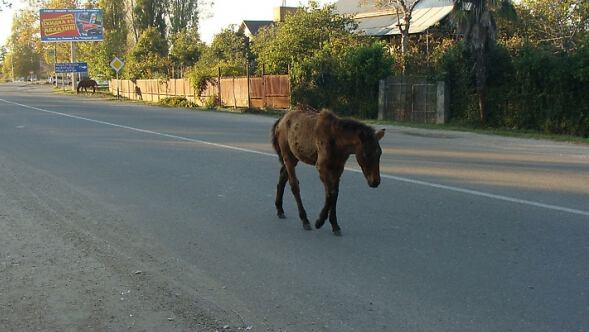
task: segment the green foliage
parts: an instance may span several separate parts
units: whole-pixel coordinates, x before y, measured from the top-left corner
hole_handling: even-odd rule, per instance
[[[143,78],[151,79],[152,78],[168,78],[169,61],[167,55],[168,48],[166,39],[153,27],[148,27],[142,34],[137,44],[130,51],[127,57],[127,62],[125,70],[126,76],[133,80]]]
[[[170,56],[173,64],[179,67],[190,67],[196,63],[204,49],[205,45],[200,42],[197,32],[192,30],[181,30],[171,36],[171,40],[172,48],[170,52]]]
[[[220,102],[217,96],[208,96],[204,101],[204,107],[207,109],[215,109],[219,104],[220,106]]]
[[[488,84],[489,114],[487,126],[541,131],[546,133],[575,135],[585,137],[589,136],[589,96],[586,92],[586,88],[589,83],[589,47],[582,45],[577,52],[552,53],[542,48],[525,44],[511,49],[499,46],[492,48],[489,54],[489,67],[494,69],[489,73]],[[472,58],[469,54],[469,50],[460,42],[448,51],[442,59],[439,69],[443,74],[438,77],[445,80],[450,86],[450,121],[464,123],[475,123],[477,115],[476,85],[472,68]]]
[[[169,97],[162,99],[159,103],[163,105],[171,106],[172,107],[194,108],[199,106],[183,97],[177,96],[174,97]]]
[[[320,9],[316,1],[311,1],[308,7],[286,17],[285,22],[278,25],[274,31],[268,30],[254,40],[252,49],[260,64],[264,64],[269,72],[276,73],[285,73],[289,66],[302,63],[316,57],[316,52],[320,51],[326,47],[330,48],[335,52],[341,49],[359,44],[358,36],[350,32],[357,26],[352,19],[335,13],[333,6],[326,6]]]
[[[584,46],[576,53],[571,55],[566,53],[554,54],[544,50],[525,45],[514,55],[513,62],[516,79],[511,89],[514,93],[513,117],[507,119],[512,121],[512,125],[517,128],[538,129],[551,133],[576,135],[585,137],[589,136],[589,97],[586,88],[589,83],[589,79],[586,75],[587,71],[589,52]]]
[[[383,44],[379,43],[375,43],[367,46],[361,46],[348,50],[345,56],[343,72],[346,91],[344,93],[347,103],[348,112],[364,118],[376,118],[378,106],[378,91],[379,81],[391,75],[393,64],[393,59],[387,55]]]
[[[563,51],[569,51],[576,50],[589,35],[589,1],[569,0],[552,1],[542,0],[523,0],[517,6],[518,13],[521,18],[521,24],[518,25],[516,33],[525,37],[526,42],[534,46],[539,46],[554,50]]]
[[[14,16],[11,33],[8,40],[7,47],[8,52],[5,56],[3,71],[5,77],[12,77],[13,71],[15,78],[26,78],[30,76],[30,71],[39,76],[40,72],[41,50],[41,45],[35,24],[38,20],[37,12],[30,10],[24,10],[19,12]]]
[[[243,33],[236,32],[230,27],[225,29],[220,33],[215,36],[210,46],[201,46],[202,54],[199,59],[190,71],[189,75],[199,95],[205,90],[208,84],[216,84],[215,78],[218,76],[220,70],[222,76],[231,76],[246,75],[246,70],[247,56],[249,52],[247,39]]]
[[[441,57],[438,67],[436,79],[443,80],[449,84],[450,119],[454,121],[466,122],[471,123],[478,120],[478,107],[474,98],[476,91],[474,84],[473,70],[474,64],[469,50],[462,41],[449,48]]]
[[[365,117],[377,117],[378,81],[391,73],[393,62],[382,44],[372,44],[370,39],[361,37],[353,32],[357,25],[349,18],[335,13],[333,5],[320,8],[316,2],[310,2],[310,6],[287,17],[284,23],[279,24],[274,28],[262,30],[254,40],[252,48],[257,58],[259,72],[262,63],[270,73],[285,73],[290,67],[291,90],[293,103],[309,104],[317,108],[330,108],[344,114]]]
[[[94,78],[109,79],[114,76],[114,72],[109,65],[110,62],[115,56],[122,57],[126,54],[128,29],[125,21],[126,13],[126,7],[123,2],[115,0],[98,0],[97,7],[103,9],[104,27],[104,42],[78,43],[78,56],[79,60],[88,62],[89,68],[89,76]]]
[[[166,14],[168,7],[168,0],[136,0],[135,7],[133,10],[136,27],[141,35],[147,29],[151,27],[156,29],[161,36],[165,36],[167,27],[166,22]]]
[[[331,108],[342,114],[357,116],[365,118],[375,118],[377,114],[378,82],[391,74],[393,60],[386,53],[384,45],[377,43],[370,45],[361,45],[343,50],[343,53],[334,54],[333,49],[326,47],[316,53],[315,56],[294,64],[291,71],[292,99],[297,103],[309,104],[319,108]]]
[[[199,15],[198,6],[199,0],[169,0],[169,10],[170,30],[171,34],[176,34],[182,31],[191,30],[196,31],[198,27],[198,13]]]

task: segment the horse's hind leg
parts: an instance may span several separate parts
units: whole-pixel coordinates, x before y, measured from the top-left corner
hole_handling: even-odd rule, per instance
[[[297,161],[290,160],[285,158],[284,162],[288,175],[288,179],[291,189],[296,201],[299,213],[299,216],[303,224],[304,230],[310,230],[312,229],[308,220],[306,210],[305,212],[300,194],[299,182],[296,176],[295,168]]]
[[[285,218],[285,214],[283,208],[283,199],[284,191],[286,184],[288,180],[288,174],[286,170],[286,167],[283,165],[280,170],[280,174],[279,179],[277,186],[276,199],[275,204],[277,211],[277,213],[278,217],[282,219]]]

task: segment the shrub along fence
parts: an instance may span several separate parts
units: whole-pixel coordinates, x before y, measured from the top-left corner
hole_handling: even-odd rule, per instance
[[[499,45],[491,50],[488,61],[489,69],[487,99],[488,103],[487,126],[541,131],[546,133],[574,135],[589,138],[589,95],[587,88],[589,84],[589,39],[586,45],[582,46],[575,52],[552,52],[541,48],[525,45],[508,48]],[[440,70],[443,74],[441,78],[447,82],[450,93],[450,121],[470,123],[477,123],[479,119],[478,102],[473,71],[472,56],[461,42],[448,51],[443,57]]]
[[[199,96],[190,79],[175,79],[163,80],[153,79],[132,81],[128,80],[110,80],[109,89],[112,94],[135,100],[141,99],[146,101],[157,102],[170,97],[184,97],[200,106],[209,105],[213,103],[226,107],[255,108],[288,108],[290,104],[290,83],[288,75],[266,75],[259,77],[226,77],[216,78]]]

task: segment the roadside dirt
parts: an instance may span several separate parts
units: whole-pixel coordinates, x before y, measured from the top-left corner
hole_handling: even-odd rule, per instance
[[[236,331],[253,329],[235,313],[226,311],[206,300],[206,290],[222,287],[167,255],[166,251],[152,245],[148,239],[142,239],[139,232],[118,228],[115,214],[96,206],[90,197],[60,184],[57,179],[50,179],[38,170],[0,156],[0,250],[0,331],[188,331]],[[31,180],[37,187],[28,189],[24,184]]]

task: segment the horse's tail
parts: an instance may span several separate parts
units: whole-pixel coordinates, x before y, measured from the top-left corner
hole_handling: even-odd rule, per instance
[[[282,115],[274,124],[272,128],[271,134],[272,142],[273,147],[277,154],[279,158],[280,163],[283,164],[283,160],[281,152],[279,143],[278,142],[278,137],[277,128],[279,123],[282,119]]]

